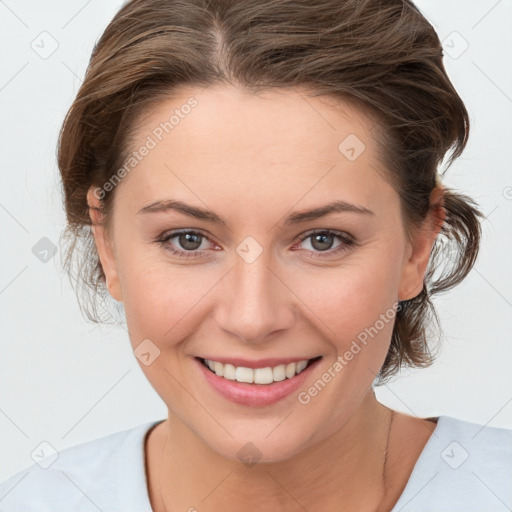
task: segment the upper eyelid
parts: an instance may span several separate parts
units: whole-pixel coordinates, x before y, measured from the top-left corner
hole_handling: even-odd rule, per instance
[[[324,233],[325,232],[344,237],[353,239],[354,237],[350,234],[347,232],[339,230],[327,228],[322,228],[324,229],[317,228],[319,229],[314,229],[306,231],[302,236],[300,239],[303,239],[308,237],[314,234]]]
[[[176,237],[182,234],[186,234],[191,233],[199,235],[204,238],[208,240],[210,243],[215,244],[211,237],[196,229],[179,229],[181,230],[174,231],[172,230],[164,233],[158,237],[157,241],[167,242]],[[198,250],[194,251],[202,252]],[[189,252],[194,252],[193,250]]]

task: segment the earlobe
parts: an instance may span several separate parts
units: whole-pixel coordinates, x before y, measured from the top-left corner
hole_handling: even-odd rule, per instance
[[[444,191],[442,185],[434,188],[430,196],[431,209],[428,214],[423,226],[422,230],[417,230],[412,242],[408,247],[409,252],[404,262],[400,283],[398,299],[402,301],[411,299],[420,294],[423,288],[424,278],[428,265],[432,248],[446,218],[446,211],[444,207]]]
[[[87,194],[87,201],[89,208],[89,213],[92,223],[91,227],[96,247],[105,277],[107,289],[112,297],[118,302],[122,302],[122,294],[117,269],[113,244],[111,240],[106,233],[103,221],[103,214],[101,210],[101,201],[96,193],[97,189],[91,186]]]

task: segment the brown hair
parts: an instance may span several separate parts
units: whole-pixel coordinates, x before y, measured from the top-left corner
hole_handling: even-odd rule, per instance
[[[85,78],[63,124],[59,138],[58,163],[62,177],[68,224],[62,238],[68,242],[64,265],[76,287],[84,285],[94,292],[82,295],[81,309],[91,321],[107,322],[109,313],[100,304],[108,295],[92,234],[86,195],[91,186],[101,187],[123,166],[138,119],[148,108],[183,87],[234,84],[254,92],[271,88],[307,87],[314,95],[326,94],[355,104],[375,120],[375,136],[390,181],[400,196],[405,229],[420,228],[430,208],[429,197],[438,180],[437,169],[450,149],[447,168],[462,153],[469,135],[469,117],[444,68],[442,47],[437,34],[411,1],[399,0],[175,0],[131,0],[115,16],[95,46]],[[399,303],[389,351],[379,375],[379,385],[397,373],[401,366],[424,367],[434,362],[426,328],[440,323],[430,297],[456,286],[472,269],[478,253],[481,231],[479,217],[484,217],[470,198],[445,187],[444,206],[447,218],[434,245],[421,294]],[[115,190],[103,194],[101,208],[108,224]]]

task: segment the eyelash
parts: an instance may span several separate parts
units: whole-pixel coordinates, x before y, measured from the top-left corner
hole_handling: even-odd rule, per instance
[[[357,245],[353,237],[345,233],[327,229],[321,230],[313,230],[306,233],[303,236],[299,241],[300,244],[314,235],[323,234],[332,235],[340,241],[343,242],[339,247],[333,250],[321,251],[314,251],[315,256],[309,256],[312,258],[321,258],[348,251],[351,247]],[[203,256],[203,251],[199,251],[195,250],[191,251],[182,250],[182,251],[172,248],[169,244],[170,240],[182,234],[189,234],[198,235],[204,239],[210,240],[207,236],[197,231],[191,230],[180,230],[164,233],[157,241],[157,243],[161,244],[165,250],[169,251],[174,255],[185,258],[198,258]]]

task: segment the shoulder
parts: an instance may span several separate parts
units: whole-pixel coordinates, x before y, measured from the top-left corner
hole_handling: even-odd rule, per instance
[[[475,512],[505,511],[512,507],[512,430],[473,423],[448,416],[440,416],[437,425],[419,458],[403,493],[393,510],[421,512],[436,510],[436,512],[454,512],[471,510]]]
[[[45,511],[58,512],[64,511],[85,512],[101,510],[105,512],[141,512],[150,510],[147,494],[144,460],[144,440],[147,433],[157,422],[149,422],[130,429],[110,434],[97,439],[64,449],[57,453],[43,458],[39,461],[18,472],[0,484],[0,511],[5,512],[41,512]]]

